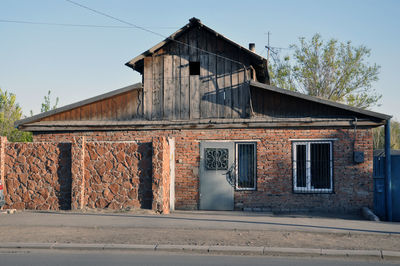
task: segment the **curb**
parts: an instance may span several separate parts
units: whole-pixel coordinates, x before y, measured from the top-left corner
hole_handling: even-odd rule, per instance
[[[88,250],[123,251],[149,251],[172,252],[198,253],[209,254],[244,255],[277,256],[316,256],[339,257],[350,257],[367,258],[400,260],[400,251],[372,250],[347,250],[325,249],[303,248],[264,247],[236,246],[206,246],[184,245],[152,245],[130,244],[88,244],[66,243],[0,243],[0,249],[6,249],[19,250],[32,249],[43,250],[47,249],[56,250]]]

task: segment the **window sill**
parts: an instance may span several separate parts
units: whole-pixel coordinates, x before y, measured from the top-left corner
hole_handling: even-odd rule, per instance
[[[255,191],[258,189],[254,188],[240,188],[236,187],[235,190],[236,191]]]
[[[296,194],[334,194],[333,190],[293,190],[293,193]]]

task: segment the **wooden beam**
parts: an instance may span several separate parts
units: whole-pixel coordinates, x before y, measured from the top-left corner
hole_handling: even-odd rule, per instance
[[[149,120],[151,120],[152,116],[152,104],[153,84],[153,58],[151,57],[146,57],[144,60],[144,85],[143,90],[144,96],[143,94],[144,113],[144,117]]]
[[[189,88],[190,86],[189,93],[190,94],[189,101],[189,107],[190,119],[200,119],[200,75],[189,75]],[[197,28],[193,28],[189,33],[189,62],[199,62],[199,57],[198,50],[192,47],[198,47],[199,32]]]
[[[328,127],[354,128],[354,121],[350,119],[346,120],[342,119],[320,120],[313,119],[305,120],[272,120],[246,119],[213,119],[209,120],[201,119],[196,122],[180,121],[53,121],[39,122],[21,126],[20,129],[28,131],[66,131],[83,130],[87,131],[94,130],[106,130],[110,131],[117,130],[135,130],[158,129],[183,129],[232,128],[275,128],[320,127]],[[358,120],[357,127],[375,127],[383,125],[385,121]]]
[[[171,55],[164,55],[164,63],[163,61],[164,69],[164,78],[163,76],[164,84],[163,88],[164,90],[164,99],[163,110],[164,118],[169,120],[173,119],[174,109],[173,102],[174,104],[175,90],[173,76],[173,56]]]

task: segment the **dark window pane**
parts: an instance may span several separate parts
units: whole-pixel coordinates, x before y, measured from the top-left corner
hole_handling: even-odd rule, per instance
[[[306,145],[297,145],[296,148],[296,175],[297,173],[296,178],[297,187],[306,187]]]
[[[322,143],[312,143],[310,148],[311,150],[311,184],[313,188],[320,189],[331,189],[330,180],[330,144],[326,143],[320,144]]]
[[[238,188],[254,188],[255,170],[254,164],[255,146],[254,144],[238,144],[237,149],[238,147]]]
[[[189,64],[189,69],[190,75],[200,75],[200,62],[196,62],[190,61]]]

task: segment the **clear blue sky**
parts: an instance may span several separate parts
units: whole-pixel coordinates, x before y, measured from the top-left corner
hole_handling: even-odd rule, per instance
[[[205,24],[245,47],[250,42],[255,42],[257,52],[266,57],[265,47],[267,40],[266,32],[271,31],[270,46],[285,47],[297,42],[299,36],[309,38],[315,33],[320,33],[324,39],[335,38],[343,42],[351,40],[354,45],[364,45],[373,50],[369,62],[381,65],[380,80],[372,85],[383,96],[380,107],[373,107],[372,110],[392,115],[396,120],[400,120],[399,74],[400,51],[400,1],[338,1],[261,1],[187,1],[75,0],[75,1],[138,25],[145,27],[165,35],[169,35],[187,23],[189,18],[197,17]],[[52,95],[60,98],[59,106],[75,102],[135,83],[140,81],[140,76],[123,64],[160,41],[161,37],[137,29],[121,28],[98,28],[70,27],[4,23],[0,23],[0,88],[16,94],[25,115],[31,110],[38,114],[44,96],[51,89]],[[117,22],[73,5],[63,0],[0,0],[0,19],[58,23],[108,25],[119,26],[123,24]]]

